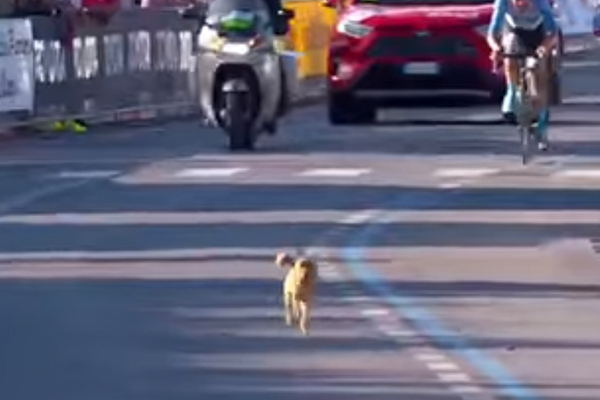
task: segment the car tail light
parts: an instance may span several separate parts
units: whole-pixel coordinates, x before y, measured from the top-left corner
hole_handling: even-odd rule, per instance
[[[337,77],[344,80],[349,78],[353,76],[354,69],[352,65],[342,62],[338,65],[337,72]]]
[[[352,78],[355,71],[354,67],[350,64],[341,60],[337,59],[332,62],[332,66],[331,75],[333,79],[338,80],[346,80]]]

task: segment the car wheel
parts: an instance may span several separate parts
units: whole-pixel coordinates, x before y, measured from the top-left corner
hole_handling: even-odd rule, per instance
[[[328,114],[329,120],[332,125],[347,125],[366,124],[373,123],[376,118],[376,108],[371,105],[351,99],[345,95],[330,95],[328,102]]]

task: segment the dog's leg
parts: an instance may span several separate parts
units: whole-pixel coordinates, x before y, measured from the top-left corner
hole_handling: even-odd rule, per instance
[[[299,303],[300,317],[300,324],[299,322],[301,332],[305,335],[309,335],[310,323],[310,306],[308,302],[306,301],[300,301]]]
[[[284,293],[284,306],[285,318],[285,322],[287,326],[292,326],[295,318],[294,311],[292,295],[289,293]]]

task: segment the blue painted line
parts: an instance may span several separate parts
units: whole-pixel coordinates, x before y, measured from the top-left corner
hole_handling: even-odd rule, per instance
[[[468,362],[482,374],[499,386],[501,393],[517,400],[542,400],[537,394],[514,377],[506,368],[493,358],[471,346],[466,338],[444,327],[441,321],[424,307],[418,305],[415,299],[393,290],[379,274],[365,262],[365,249],[375,236],[384,230],[384,224],[371,224],[359,232],[343,250],[343,254],[346,264],[353,274],[373,292],[395,309],[404,319],[410,322],[439,346],[449,350],[454,354]]]

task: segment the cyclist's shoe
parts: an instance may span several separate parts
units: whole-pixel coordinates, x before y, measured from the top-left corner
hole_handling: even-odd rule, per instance
[[[545,137],[540,137],[538,140],[538,149],[541,151],[547,151],[549,146],[548,140],[547,137],[543,136]]]

